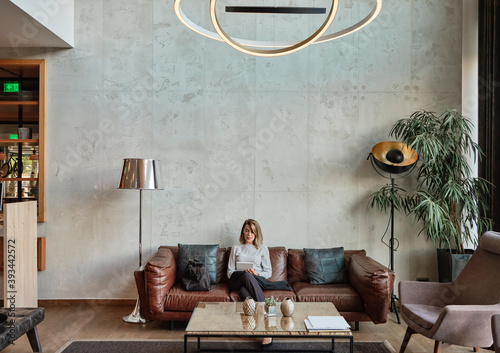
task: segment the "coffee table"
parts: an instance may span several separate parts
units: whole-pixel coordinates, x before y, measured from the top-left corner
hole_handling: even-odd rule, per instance
[[[236,338],[264,338],[262,337],[301,339],[331,339],[331,350],[322,350],[321,352],[335,352],[335,339],[349,339],[350,353],[353,353],[353,336],[351,330],[319,331],[308,331],[303,320],[308,316],[336,316],[340,314],[332,303],[306,302],[296,302],[293,317],[283,317],[279,309],[280,302],[277,308],[277,315],[273,317],[265,316],[264,312],[263,303],[257,303],[256,313],[252,316],[244,316],[242,302],[199,302],[194,310],[186,329],[184,337],[184,352],[187,353],[187,346],[189,338],[196,338],[198,352],[214,351],[207,349],[202,349],[200,339],[205,338],[227,337]],[[250,351],[248,350],[236,350],[232,349],[226,351]],[[320,352],[315,349],[310,352]],[[277,351],[274,347],[269,350]],[[301,348],[298,352],[305,352]]]

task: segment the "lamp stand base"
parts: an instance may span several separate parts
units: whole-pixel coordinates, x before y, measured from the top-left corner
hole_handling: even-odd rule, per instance
[[[401,324],[400,318],[398,313],[398,309],[396,305],[396,300],[399,301],[399,299],[394,293],[391,295],[391,299],[390,312],[395,312],[398,324]]]
[[[148,321],[144,318],[143,318],[140,312],[140,301],[138,296],[137,300],[136,305],[132,313],[123,317],[123,321],[129,323],[138,323],[142,324],[147,322]]]

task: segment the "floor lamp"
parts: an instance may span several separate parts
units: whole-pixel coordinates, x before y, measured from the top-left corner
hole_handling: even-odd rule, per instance
[[[140,189],[139,226],[139,267],[142,267],[142,190],[162,190],[162,182],[160,164],[160,160],[146,159],[130,159],[124,159],[120,183],[118,189]],[[147,321],[140,315],[140,301],[138,296],[136,305],[132,313],[123,317],[123,321],[130,323],[144,323]]]
[[[391,193],[394,194],[394,186],[395,186],[393,174],[397,174],[401,179],[411,173],[417,162],[418,156],[415,150],[400,142],[392,141],[388,141],[379,143],[372,148],[372,151],[369,155],[373,167],[377,173],[383,177],[391,180]],[[394,271],[394,253],[395,249],[394,226],[394,201],[391,199],[390,227],[391,233],[389,245],[390,253],[390,263],[389,268]],[[392,289],[390,310],[395,312],[398,324],[401,324],[395,301],[399,300],[394,293],[394,289]]]

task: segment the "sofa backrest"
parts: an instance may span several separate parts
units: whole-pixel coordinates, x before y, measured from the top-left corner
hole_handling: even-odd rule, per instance
[[[270,258],[273,271],[270,281],[279,281],[284,280],[290,283],[299,282],[310,282],[306,267],[304,253],[303,249],[288,249],[288,253],[285,247],[281,246],[269,247]],[[217,279],[217,283],[229,283],[227,276],[227,268],[231,247],[226,248],[219,248],[218,257]],[[346,266],[350,260],[350,257],[354,254],[360,254],[366,256],[366,250],[344,250]],[[171,250],[176,262],[178,262],[178,246],[161,246]]]
[[[271,281],[276,281],[287,280],[287,252],[285,247],[281,246],[275,247],[268,247],[270,258],[272,270],[272,276],[268,279]],[[225,281],[224,283],[229,282],[226,275],[227,271],[227,263],[229,260],[231,250],[230,246],[227,250],[227,256],[225,260],[223,268]],[[221,267],[220,258],[218,266]]]
[[[269,279],[273,281],[287,280],[287,255],[286,248],[282,246],[278,247],[269,247],[270,258],[273,271],[272,277]],[[225,248],[220,247],[218,255],[217,283],[229,283],[227,276],[227,266],[231,249],[231,247]],[[161,246],[171,250],[177,264],[178,262],[178,246]]]
[[[304,249],[288,249],[288,283],[301,282],[310,282],[310,281],[306,267]],[[366,250],[345,250],[344,253],[346,263],[346,267],[347,266],[351,256],[354,254],[358,254],[366,256]]]

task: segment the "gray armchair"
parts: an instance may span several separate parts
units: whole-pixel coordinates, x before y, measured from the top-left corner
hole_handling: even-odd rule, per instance
[[[413,333],[418,333],[435,340],[434,353],[440,353],[443,348],[443,343],[474,347],[491,347],[493,343],[491,323],[493,315],[500,314],[500,274],[498,270],[500,266],[500,233],[488,232],[481,237],[479,245],[475,252],[457,279],[451,283],[419,282],[402,281],[399,285],[399,294],[401,306],[401,316],[408,326],[401,348],[400,353],[404,352]]]

